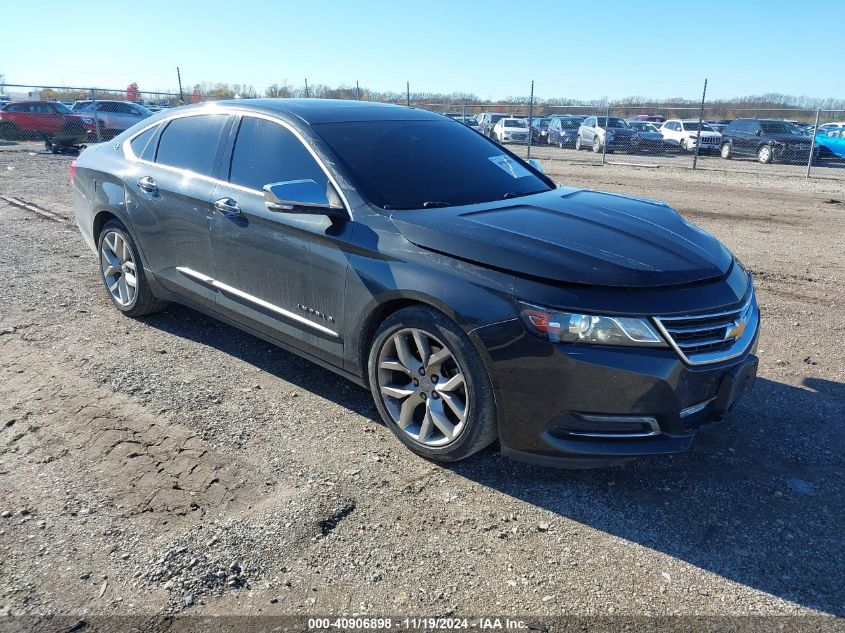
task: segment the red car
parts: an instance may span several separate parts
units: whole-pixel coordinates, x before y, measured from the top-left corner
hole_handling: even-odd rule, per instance
[[[54,139],[66,142],[83,142],[91,133],[96,133],[95,122],[93,116],[75,114],[62,103],[48,101],[24,101],[8,103],[0,112],[0,139],[22,140],[28,138],[38,138],[44,135],[49,139]]]

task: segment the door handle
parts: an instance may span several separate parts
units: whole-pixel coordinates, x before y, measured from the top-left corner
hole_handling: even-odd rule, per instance
[[[138,179],[138,186],[143,190],[150,193],[154,193],[158,192],[158,187],[155,181],[152,177],[146,176]]]
[[[215,209],[223,213],[228,217],[236,217],[241,215],[241,208],[237,201],[231,198],[226,197],[215,201],[213,205]]]

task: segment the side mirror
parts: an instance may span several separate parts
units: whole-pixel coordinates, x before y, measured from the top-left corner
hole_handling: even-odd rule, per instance
[[[292,213],[322,215],[344,219],[348,217],[339,196],[330,182],[326,190],[321,187],[313,180],[306,179],[281,182],[268,184],[263,187],[265,204],[266,208],[272,211]]]
[[[544,174],[544,170],[543,169],[539,162],[534,159],[530,159],[527,161],[529,165],[537,171]]]

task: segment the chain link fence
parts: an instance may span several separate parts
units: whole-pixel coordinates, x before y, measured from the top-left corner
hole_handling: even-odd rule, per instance
[[[598,101],[575,103],[564,100],[534,100],[533,89],[527,98],[495,102],[482,101],[470,95],[454,95],[447,101],[426,99],[426,95],[412,94],[407,83],[403,93],[377,93],[361,87],[331,88],[306,83],[298,88],[274,85],[259,91],[248,85],[204,84],[183,92],[143,92],[133,83],[124,90],[57,86],[0,85],[0,149],[24,145],[31,150],[41,145],[50,152],[77,151],[83,145],[106,141],[154,112],[184,104],[225,98],[282,97],[333,98],[388,102],[434,111],[461,121],[525,157],[549,161],[568,161],[594,164],[722,170],[746,173],[845,179],[845,110],[779,107],[764,103],[736,102],[716,103],[685,101],[678,103],[646,103]]]

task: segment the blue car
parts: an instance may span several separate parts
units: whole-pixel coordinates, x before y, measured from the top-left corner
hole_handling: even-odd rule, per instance
[[[548,133],[546,139],[547,144],[552,145],[557,145],[561,148],[568,146],[575,147],[575,141],[580,123],[582,119],[578,117],[561,116],[552,118],[548,127]]]
[[[815,137],[815,142],[819,149],[819,157],[823,157],[831,158],[836,157],[845,158],[845,123],[837,123],[821,126]]]

